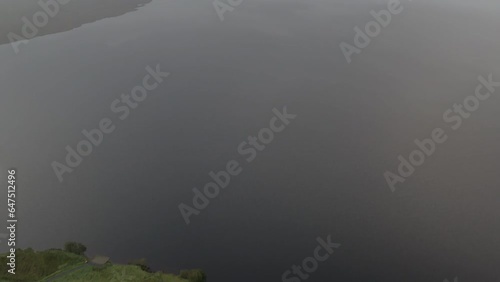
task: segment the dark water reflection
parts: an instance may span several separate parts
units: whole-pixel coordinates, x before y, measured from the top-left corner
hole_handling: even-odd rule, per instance
[[[474,92],[478,75],[492,74],[500,79],[500,18],[500,5],[495,1],[405,1],[405,9],[349,66],[338,47],[341,41],[352,42],[354,26],[371,21],[370,10],[386,8],[386,1],[319,0],[305,1],[286,0],[244,1],[220,23],[211,1],[156,0],[132,13],[84,25],[69,32],[42,36],[30,41],[17,56],[8,45],[0,46],[0,170],[15,166],[19,169],[20,228],[18,235],[23,247],[52,248],[70,239],[87,243],[90,254],[106,254],[118,263],[145,256],[155,269],[204,268],[213,282],[279,282],[283,272],[312,254],[318,237],[330,236],[343,246],[306,281],[438,282],[458,276],[460,281],[498,281],[500,252],[498,209],[500,202],[499,154],[500,124],[498,117],[500,97],[494,95],[455,133],[441,120],[444,111]],[[178,211],[178,203],[191,201],[193,187],[200,187],[209,180],[208,172],[222,169],[229,159],[243,160],[236,146],[270,122],[272,108],[285,106],[299,117],[256,158],[188,227]],[[434,127],[446,127],[451,138],[395,193],[391,193],[382,174],[396,168],[398,154],[408,155],[415,147],[412,140],[427,138]],[[67,144],[73,146],[82,138],[81,130],[95,128],[102,117],[115,118],[117,129],[60,184],[50,166],[52,160],[63,161]],[[140,82],[147,66],[158,64],[173,74],[124,121],[118,121],[109,108],[111,102]],[[100,5],[78,0],[67,13],[89,12],[80,23],[95,21],[93,9]],[[109,13],[99,17],[110,17],[135,9],[140,1],[117,1]],[[52,30],[66,30],[63,19]]]

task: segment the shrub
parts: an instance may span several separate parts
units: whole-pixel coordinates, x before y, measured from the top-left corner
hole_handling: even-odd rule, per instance
[[[151,268],[147,265],[146,259],[142,258],[143,259],[138,259],[128,262],[129,265],[135,265],[140,267],[143,271],[147,272],[152,273],[152,272]]]
[[[179,275],[181,278],[189,280],[189,282],[206,282],[206,279],[207,277],[204,271],[200,269],[194,269],[190,270],[181,270],[180,275]]]
[[[64,250],[68,252],[73,253],[77,255],[84,255],[85,252],[87,248],[86,247],[86,246],[80,243],[74,242],[66,242],[64,246]]]

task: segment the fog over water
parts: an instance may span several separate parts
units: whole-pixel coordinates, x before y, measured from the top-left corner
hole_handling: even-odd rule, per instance
[[[402,1],[403,11],[348,64],[339,46],[342,41],[353,45],[354,26],[362,27],[373,18],[369,11],[387,9],[387,0],[245,0],[221,21],[211,1],[160,0],[92,1],[74,0],[61,9],[61,15],[73,20],[71,25],[56,15],[37,37],[20,46],[18,55],[5,38],[11,27],[18,33],[22,25],[21,16],[31,17],[37,10],[30,1],[0,1],[0,104],[0,179],[5,182],[7,168],[18,168],[18,238],[21,248],[50,249],[70,240],[86,243],[89,255],[103,254],[120,263],[144,256],[155,270],[176,271],[187,268],[203,268],[212,282],[279,282],[284,272],[313,254],[318,236],[342,244],[306,281],[439,282],[459,276],[459,281],[490,282],[500,278],[500,222],[498,215],[500,200],[500,119],[500,88],[454,131],[443,119],[443,113],[476,92],[479,75],[500,81],[500,3],[495,0]],[[201,188],[210,181],[209,172],[223,170],[229,160],[237,160],[244,170],[186,226],[178,207],[181,202],[192,205],[193,187]],[[442,128],[449,137],[393,194],[383,175],[387,170],[397,173],[399,154],[407,158],[416,147],[413,140],[429,138],[436,127]],[[68,145],[74,148],[84,137],[80,131],[96,128],[103,117],[112,119],[116,129],[60,183],[51,166],[52,161],[64,162]],[[110,110],[111,102],[141,83],[148,66],[157,66],[172,74],[123,120]],[[238,152],[238,145],[269,125],[273,108],[298,115],[250,164]],[[2,218],[7,207],[2,199],[0,207]],[[17,15],[4,16],[9,9]],[[8,249],[2,241],[0,251]]]

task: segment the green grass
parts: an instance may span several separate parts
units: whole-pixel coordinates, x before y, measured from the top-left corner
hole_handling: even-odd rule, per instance
[[[89,281],[102,282],[134,282],[138,281],[145,282],[189,282],[189,281],[170,274],[160,273],[149,273],[142,270],[138,266],[132,265],[108,265],[101,269],[98,269],[91,266],[78,270],[56,280],[53,282],[85,282]]]
[[[16,274],[14,275],[7,272],[8,270],[6,254],[0,255],[0,281],[10,281],[14,282],[33,281],[37,281],[51,274],[74,266],[85,262],[85,257],[62,251],[63,250],[50,250],[37,252],[30,249],[20,250],[22,249],[16,249]]]
[[[81,263],[66,265],[61,265],[57,271],[51,274],[40,279],[39,278],[39,282],[51,281],[49,279],[59,274],[67,271],[71,271],[71,270],[79,267],[83,265],[86,265],[86,262],[79,262]]]
[[[142,270],[139,266],[133,265],[117,265],[109,263],[101,267],[94,266],[90,264],[86,264],[86,257],[60,250],[33,251],[32,249],[16,249],[16,273],[14,276],[6,271],[10,268],[7,265],[7,254],[0,254],[0,282],[31,282],[38,281],[42,282],[48,280],[56,282],[132,282],[191,282],[206,281],[201,278],[200,270],[192,270],[183,272],[184,279],[179,276],[160,272],[154,273],[150,273]]]

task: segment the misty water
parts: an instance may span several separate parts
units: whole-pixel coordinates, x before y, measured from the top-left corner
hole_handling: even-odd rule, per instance
[[[456,277],[461,281],[498,281],[500,250],[498,209],[500,202],[500,122],[498,116],[500,88],[454,131],[443,119],[443,113],[476,92],[479,75],[500,81],[500,4],[493,0],[402,1],[403,12],[393,16],[391,22],[348,64],[339,43],[353,44],[354,26],[362,27],[373,18],[369,11],[387,9],[387,0],[270,0],[244,1],[220,20],[212,1],[114,1],[114,5],[74,0],[60,11],[72,24],[56,16],[35,38],[20,46],[17,54],[5,38],[10,29],[20,30],[22,16],[30,17],[38,10],[27,2],[0,2],[2,33],[0,58],[0,169],[18,168],[19,245],[23,248],[45,249],[58,247],[70,240],[86,243],[89,255],[102,254],[119,263],[146,257],[153,269],[175,272],[188,268],[205,269],[211,282],[261,282],[282,281],[282,274],[313,254],[319,236],[342,245],[323,263],[306,281],[376,281],[439,282]],[[417,148],[413,140],[430,138],[434,128],[442,128],[449,138],[392,193],[383,174],[387,171],[397,172],[400,154],[406,158]],[[66,146],[74,147],[83,138],[82,131],[97,128],[101,119],[108,117],[113,120],[116,130],[104,136],[102,143],[59,183],[51,163],[65,162]],[[209,173],[224,170],[229,160],[239,161],[242,170],[187,226],[179,209],[181,202],[192,206],[193,187],[200,189],[211,180]],[[113,101],[142,82],[147,65],[171,74],[123,121],[109,108]],[[269,125],[274,109],[284,109],[298,116],[248,163],[238,151],[239,144]],[[1,201],[0,210],[6,211],[6,201]],[[8,250],[2,241],[0,251]]]

